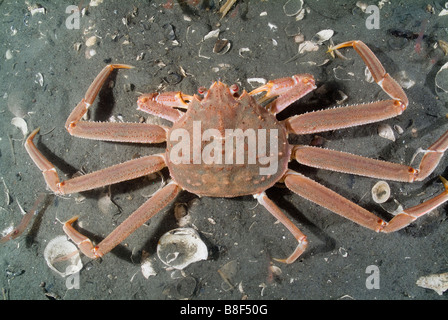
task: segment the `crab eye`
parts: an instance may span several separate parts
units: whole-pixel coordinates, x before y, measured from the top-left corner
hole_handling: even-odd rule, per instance
[[[198,90],[198,94],[202,95],[206,93],[205,92],[208,90],[204,87],[199,87]]]
[[[234,85],[231,85],[229,89],[232,94],[238,93],[239,89],[239,86],[236,84],[232,84]]]

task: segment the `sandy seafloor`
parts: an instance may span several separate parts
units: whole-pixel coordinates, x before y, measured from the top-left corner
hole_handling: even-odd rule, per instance
[[[191,94],[219,79],[229,84],[236,83],[248,91],[253,89],[247,78],[275,79],[301,73],[312,73],[316,79],[318,89],[282,113],[279,118],[336,105],[342,91],[349,97],[344,103],[353,104],[388,98],[377,85],[365,81],[363,62],[352,49],[340,50],[349,60],[334,59],[326,52],[328,41],[315,52],[298,55],[298,45],[290,34],[291,28],[299,27],[307,41],[322,29],[334,29],[333,43],[359,39],[369,45],[392,76],[403,70],[415,84],[406,91],[411,103],[404,114],[381,123],[402,127],[403,133],[395,132],[396,142],[378,136],[378,123],[320,134],[325,147],[409,165],[416,148],[427,147],[447,129],[446,104],[435,93],[434,80],[436,72],[447,59],[440,48],[432,47],[437,39],[447,40],[447,17],[437,16],[445,1],[430,1],[436,12],[429,14],[424,1],[386,1],[380,11],[379,29],[366,29],[367,15],[355,6],[356,1],[304,1],[308,11],[302,20],[295,22],[295,17],[284,15],[284,1],[239,1],[221,21],[216,1],[177,1],[169,8],[170,1],[105,1],[80,18],[79,30],[66,28],[67,6],[79,4],[74,1],[40,1],[47,13],[31,15],[24,1],[2,0],[0,4],[0,170],[3,181],[0,185],[0,229],[4,230],[22,220],[18,204],[28,211],[40,193],[49,192],[42,176],[25,151],[21,132],[10,123],[13,117],[22,115],[30,130],[40,126],[42,134],[36,138],[36,145],[56,167],[60,176],[65,179],[78,171],[91,172],[142,155],[163,152],[164,143],[156,146],[102,142],[71,137],[64,128],[65,120],[98,72],[108,63],[131,63],[136,69],[119,71],[114,78],[114,85],[103,90],[92,109],[89,119],[105,121],[113,116],[131,122],[158,120],[136,110],[136,99],[140,92],[179,90]],[[203,197],[190,208],[191,224],[208,243],[211,253],[209,259],[190,265],[181,272],[168,271],[156,256],[156,243],[162,234],[177,227],[173,205],[166,208],[100,261],[91,261],[83,255],[78,288],[67,290],[66,280],[48,268],[42,253],[49,241],[63,233],[61,222],[79,214],[83,231],[95,239],[103,238],[159,188],[162,181],[158,177],[151,180],[145,177],[111,187],[112,199],[122,210],[101,212],[97,204],[106,190],[97,190],[59,197],[49,196],[45,210],[40,210],[32,226],[19,238],[0,246],[0,285],[5,299],[183,299],[278,300],[283,299],[428,300],[447,299],[447,292],[443,295],[416,285],[418,277],[448,272],[448,234],[447,209],[446,204],[401,231],[386,235],[370,231],[301,198],[283,187],[274,187],[266,192],[308,237],[309,248],[294,264],[287,265],[276,262],[271,257],[285,257],[295,248],[296,242],[287,230],[250,196],[231,199]],[[373,202],[369,191],[378,180],[314,169],[292,163],[290,167],[303,173],[386,219],[391,217],[381,206]],[[443,187],[437,176],[447,174],[448,157],[444,157],[432,176],[422,182],[410,184],[390,182],[392,197],[405,207],[415,205],[440,193]],[[212,53],[210,43],[198,45],[187,42],[189,26],[205,33],[220,27],[220,37],[231,41],[231,49],[225,54]],[[421,51],[415,49],[417,40],[391,36],[390,29],[424,33]],[[147,252],[157,274],[146,279],[141,272],[141,252]],[[368,288],[366,268],[373,265],[379,272],[379,288]],[[229,277],[233,289],[224,282],[218,270],[230,262],[237,267]],[[314,136],[290,136],[290,143],[309,144]],[[184,191],[174,202],[187,203],[196,197]],[[95,34],[98,44],[87,49],[85,41]],[[167,34],[167,23],[175,29],[175,43]],[[86,50],[94,49],[97,53],[88,60]],[[43,76],[43,86],[36,81],[38,72]],[[10,199],[6,200],[4,184],[8,187]],[[13,54],[11,59],[4,58],[8,49]],[[75,43],[83,43],[78,52],[74,47]]]

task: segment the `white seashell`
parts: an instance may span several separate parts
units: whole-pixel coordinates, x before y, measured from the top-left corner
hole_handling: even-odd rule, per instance
[[[90,7],[93,7],[98,6],[103,3],[103,0],[91,0],[89,4]]]
[[[97,44],[97,38],[96,36],[93,36],[89,37],[86,41],[86,43],[85,43],[87,47],[89,47],[93,46]]]
[[[312,41],[303,41],[299,46],[298,50],[299,54],[301,54],[307,52],[317,51],[319,49],[319,45],[316,43]]]
[[[9,49],[8,49],[5,54],[6,61],[7,60],[9,60],[13,58],[13,55],[11,50]]]
[[[261,85],[259,84],[263,85],[266,84],[267,80],[263,78],[248,78],[247,81],[252,87],[255,87]]]
[[[377,203],[382,203],[386,202],[389,198],[391,193],[390,188],[387,182],[383,181],[380,181],[376,183],[372,189],[372,196],[373,200]]]
[[[160,260],[165,264],[173,268],[181,270],[193,263],[199,261],[208,259],[208,251],[207,247],[195,230],[191,228],[178,228],[165,233],[159,240],[157,250],[157,254]]]
[[[362,12],[366,12],[366,10],[368,6],[367,4],[361,1],[358,1],[356,4],[357,7],[361,9]]]
[[[147,259],[145,259],[142,263],[141,268],[143,276],[147,279],[150,277],[148,276],[153,276],[157,275],[157,273],[154,268],[149,258]]]
[[[28,134],[29,133],[26,121],[23,118],[19,117],[15,117],[11,120],[11,124],[15,126],[20,129],[24,137],[26,137]]]
[[[38,7],[31,9],[30,12],[33,17],[34,15],[39,13],[42,14],[46,14],[46,9],[43,7]]]
[[[244,52],[250,52],[251,50],[249,48],[245,47],[241,48],[240,48],[238,52],[239,54],[239,56],[243,57],[241,58],[246,58],[246,55],[245,57]]]
[[[388,139],[392,141],[395,141],[395,138],[393,130],[391,126],[387,124],[380,124],[378,127],[378,135],[381,137]]]
[[[65,235],[63,235],[55,238],[50,241],[46,247],[44,251],[44,257],[50,269],[51,269],[63,277],[79,272],[83,266],[77,247],[73,243],[69,241]]]
[[[440,295],[444,295],[443,294],[447,289],[448,291],[448,273],[443,273],[441,274],[434,274],[426,276],[421,277],[417,280],[416,284],[421,287],[434,290],[435,291]]]
[[[43,86],[44,81],[43,76],[41,73],[37,73],[35,76],[36,80],[35,78],[35,83],[37,83],[41,86]]]
[[[328,40],[334,35],[334,31],[330,29],[325,29],[320,31],[310,40],[320,45],[324,42]]]
[[[368,67],[365,67],[365,81],[369,83],[373,83],[374,81],[373,77]]]
[[[304,7],[295,18],[296,21],[304,20],[302,19],[305,17],[305,13],[307,10],[306,11]]]
[[[204,41],[212,38],[217,38],[219,36],[220,30],[218,29],[214,29],[216,30],[213,30],[206,34],[203,38]]]
[[[271,31],[275,31],[273,32],[277,31],[278,28],[277,25],[276,25],[272,23],[268,22],[268,25]]]
[[[446,9],[442,9],[438,16],[443,16],[448,15],[448,10]]]

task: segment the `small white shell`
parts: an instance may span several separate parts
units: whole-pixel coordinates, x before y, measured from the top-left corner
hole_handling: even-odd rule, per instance
[[[13,58],[13,55],[11,50],[9,49],[8,49],[5,54],[6,61],[7,60],[9,60]]]
[[[256,87],[260,85],[263,85],[267,83],[267,80],[263,78],[248,78],[247,81],[252,87]]]
[[[150,259],[148,258],[142,262],[141,267],[142,272],[143,276],[147,279],[151,276],[153,276],[157,275],[157,273],[154,268]]]
[[[73,243],[69,241],[65,235],[63,235],[55,238],[50,241],[46,247],[44,251],[44,257],[46,261],[48,266],[62,277],[64,277],[76,273],[82,269],[83,265],[80,258],[79,252],[77,248]]]
[[[203,38],[204,41],[212,38],[218,38],[220,31],[220,29],[216,29],[214,30],[213,30],[206,34]]]
[[[391,126],[387,124],[380,124],[378,127],[378,134],[380,137],[388,139],[392,141],[395,141],[395,136],[393,130]]]
[[[193,263],[199,261],[208,259],[208,251],[207,247],[195,230],[191,228],[177,228],[165,233],[159,240],[157,248],[157,254],[160,260],[165,264],[173,268],[181,270]]]
[[[371,191],[373,200],[377,203],[383,203],[387,201],[389,199],[391,192],[390,188],[387,182],[383,181],[378,181],[374,186]]]
[[[330,29],[325,29],[320,31],[310,40],[320,45],[324,42],[328,40],[334,35],[334,31]]]
[[[87,47],[89,47],[93,46],[97,44],[97,38],[96,36],[93,36],[89,37],[86,41],[86,43],[85,43]]]
[[[19,117],[14,117],[13,119],[12,117],[11,124],[13,125],[20,129],[24,137],[26,137],[27,136],[29,131],[28,130],[27,124],[25,120],[23,118]]]

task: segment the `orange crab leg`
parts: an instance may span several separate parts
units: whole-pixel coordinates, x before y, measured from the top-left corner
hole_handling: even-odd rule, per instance
[[[255,89],[248,94],[255,95],[266,91],[266,94],[258,100],[259,104],[274,97],[278,97],[274,101],[268,104],[266,108],[272,113],[275,114],[279,113],[294,102],[298,100],[316,88],[315,82],[313,76],[309,74],[303,74],[299,75],[295,75],[291,77],[282,78],[270,81],[266,84]]]
[[[445,189],[442,193],[416,206],[406,209],[399,213],[388,222],[377,217],[377,216],[333,191],[314,181],[296,172],[289,170],[285,175],[285,183],[288,188],[300,196],[326,208],[360,225],[375,231],[388,233],[402,229],[418,218],[422,216],[444,203],[448,200],[448,184],[443,178]]]
[[[134,67],[123,64],[112,64],[105,67],[97,76],[89,87],[84,97],[71,113],[66,121],[65,126],[69,133],[74,136],[90,139],[109,141],[143,143],[158,143],[166,141],[166,133],[168,129],[161,126],[143,123],[121,123],[99,122],[89,122],[80,120],[94,101],[103,85],[114,69],[129,69]]]
[[[94,246],[89,238],[88,238],[73,228],[72,224],[79,218],[75,217],[66,222],[63,227],[64,232],[77,244],[83,254],[92,259],[95,259],[103,256],[114,248],[147,221],[173,201],[181,190],[181,188],[176,184],[172,182],[167,185],[158,191],[116,228],[102,241],[98,245]]]
[[[139,97],[137,103],[138,107],[137,109],[148,113],[168,120],[172,122],[176,122],[184,113],[176,108],[187,108],[188,104],[187,102],[192,100],[193,96],[186,95],[180,92],[166,92],[161,94],[155,93],[144,94]]]
[[[317,168],[353,174],[375,178],[406,182],[421,181],[427,178],[434,170],[443,156],[448,147],[448,132],[445,132],[440,138],[427,149],[417,169],[401,164],[394,163],[373,159],[338,151],[302,145],[293,147],[292,156],[298,162],[305,165]]]
[[[329,49],[330,51],[349,46],[353,47],[361,57],[369,69],[375,81],[392,99],[364,104],[336,108],[317,111],[288,118],[284,122],[289,132],[297,134],[306,134],[326,131],[350,127],[384,120],[399,115],[407,108],[408,102],[408,98],[398,83],[389,75],[373,52],[361,41],[352,41],[339,44]]]
[[[292,254],[288,258],[284,259],[274,259],[277,261],[289,264],[294,262],[305,250],[307,246],[308,242],[306,237],[287,217],[278,207],[275,203],[266,196],[265,192],[261,192],[253,196],[258,200],[258,202],[262,205],[279,221],[287,228],[298,242],[298,245]]]
[[[28,153],[36,165],[41,171],[49,188],[57,194],[66,194],[84,191],[140,177],[155,172],[159,171],[166,166],[165,162],[164,155],[151,155],[132,160],[119,164],[94,172],[60,182],[58,175],[54,166],[34,145],[33,140],[39,129],[35,129],[25,141],[25,147]]]

